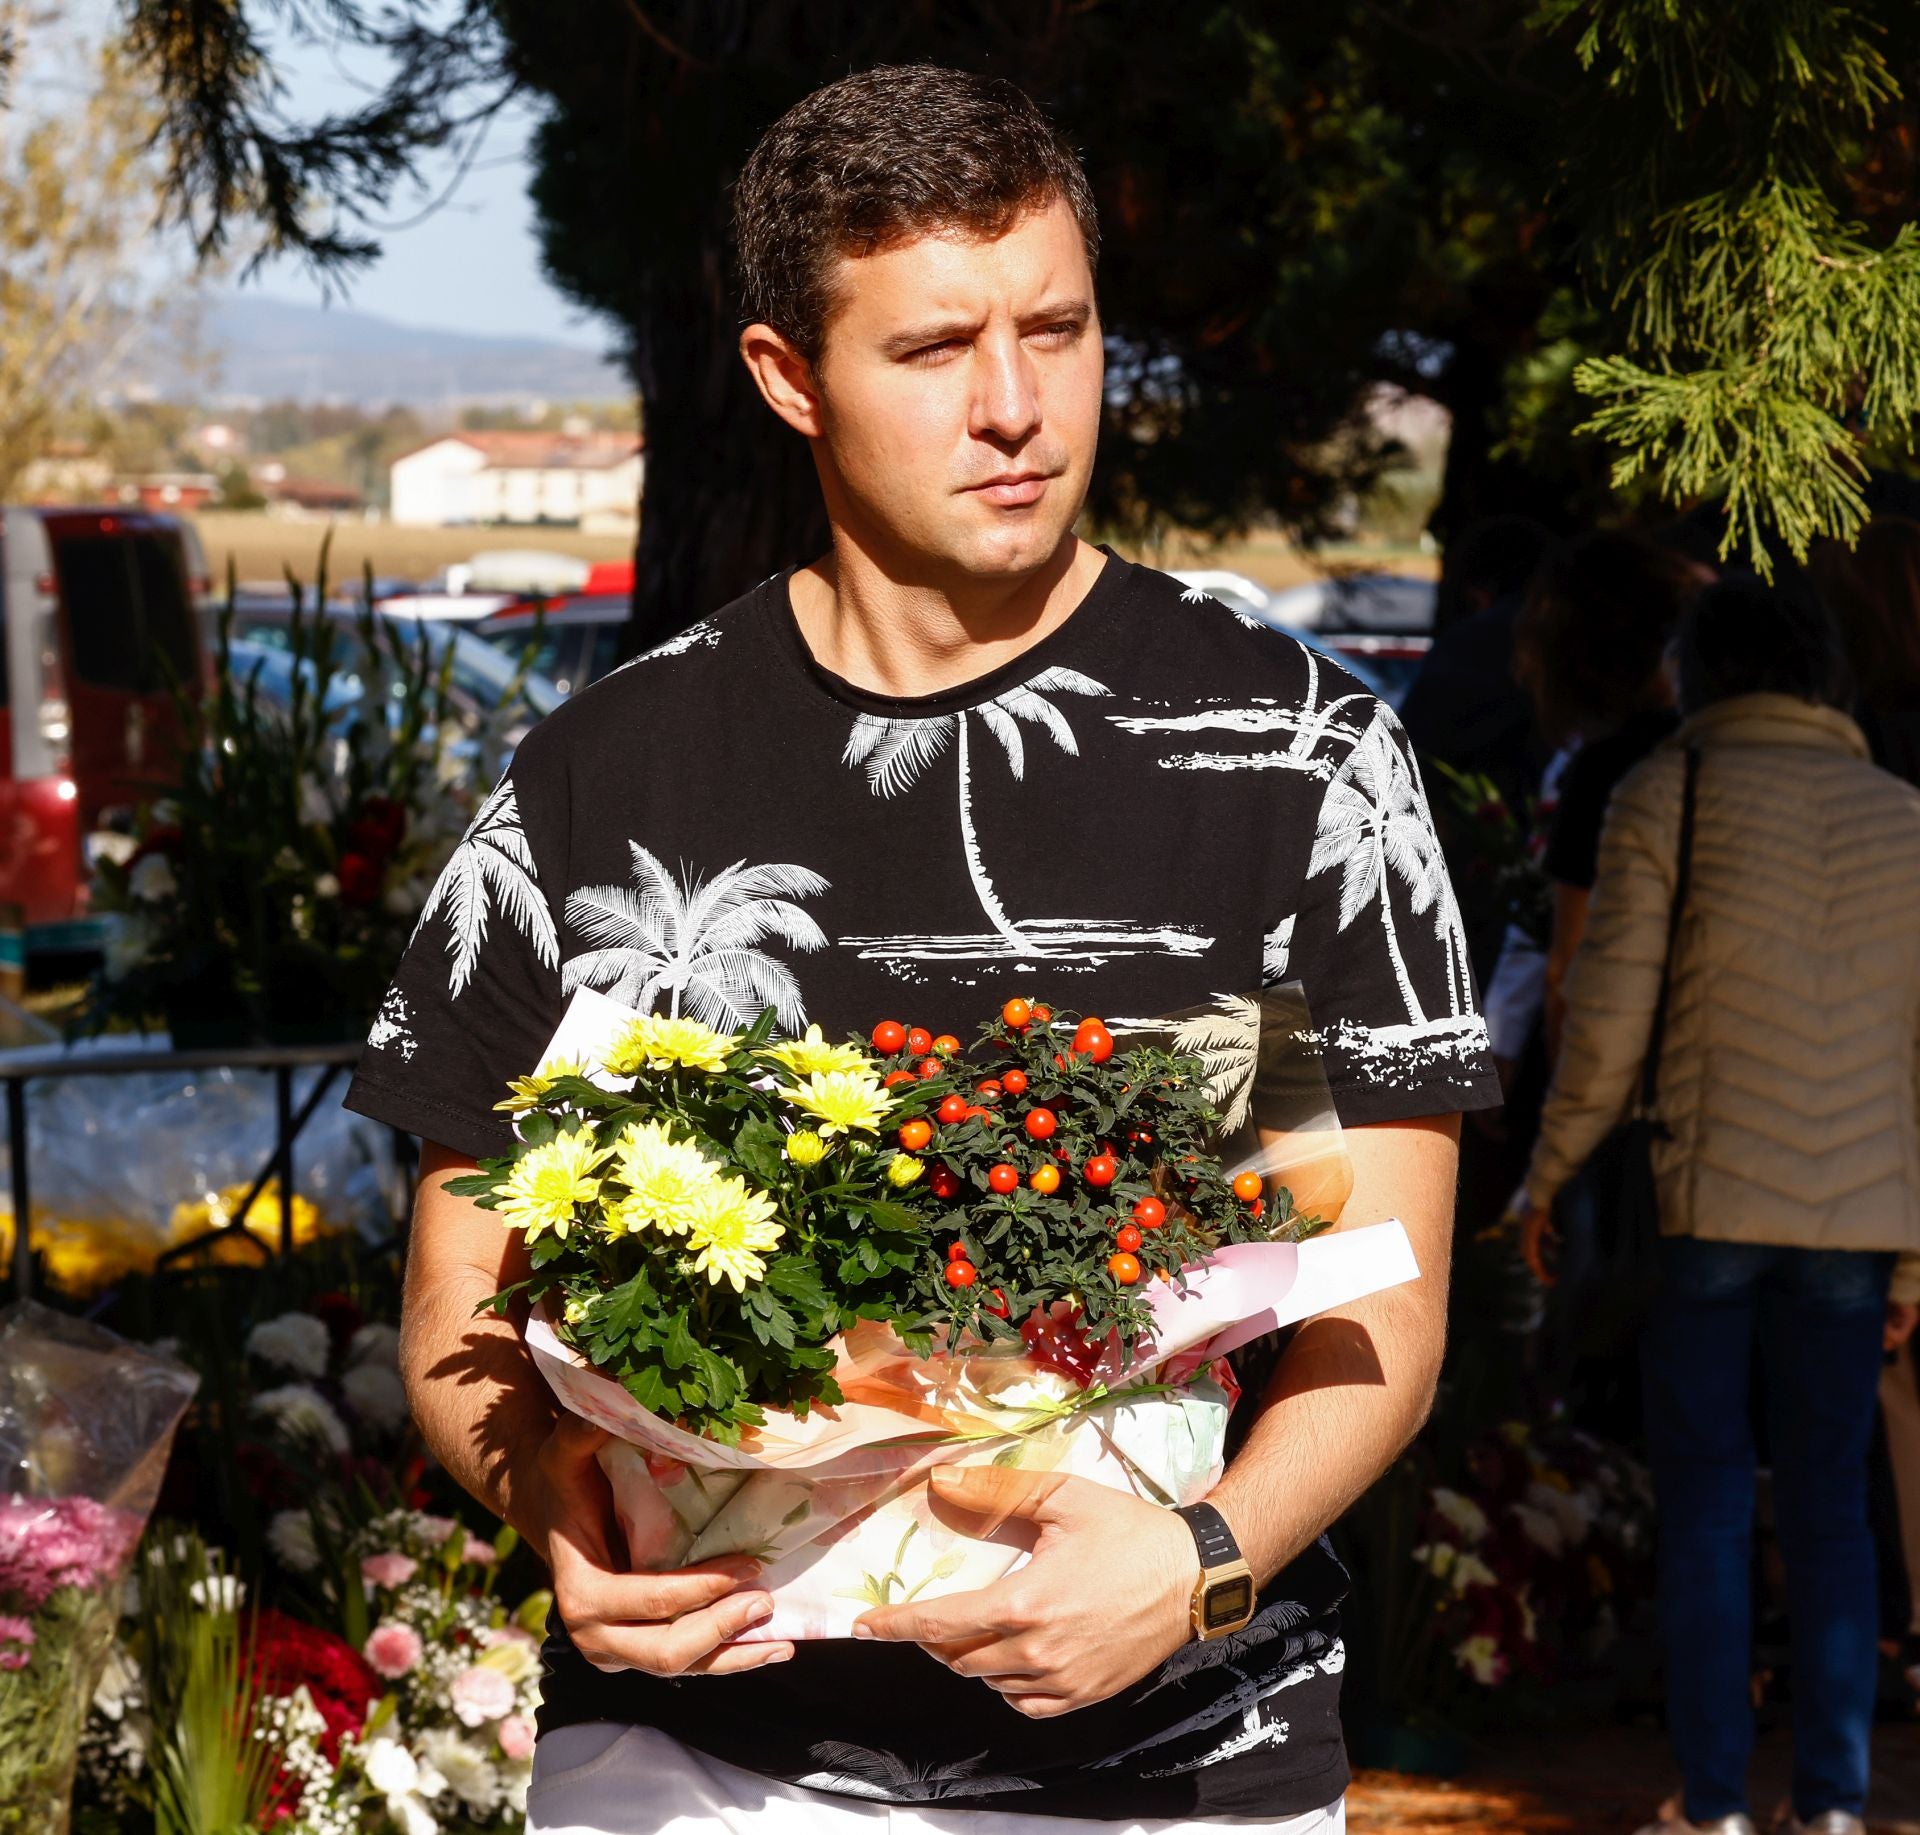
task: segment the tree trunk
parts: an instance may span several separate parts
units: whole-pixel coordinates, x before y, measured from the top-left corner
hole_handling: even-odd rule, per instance
[[[736,350],[738,330],[720,284],[721,254],[716,246],[704,265],[708,285],[690,284],[652,302],[635,327],[634,373],[645,409],[645,474],[635,572],[634,610],[623,638],[623,655],[632,656],[662,642],[783,568],[815,558],[829,546],[827,520],[807,443],[778,422],[754,389]]]

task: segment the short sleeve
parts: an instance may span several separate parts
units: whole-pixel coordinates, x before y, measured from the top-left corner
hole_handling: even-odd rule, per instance
[[[1268,950],[1266,980],[1300,982],[1323,1050],[1329,1083],[1342,1123],[1354,1125],[1496,1106],[1502,1100],[1483,1018],[1477,1009],[1463,923],[1410,743],[1390,709],[1369,698],[1353,697],[1353,718],[1331,731],[1317,755],[1327,773],[1296,913],[1269,937],[1286,933],[1285,951]]]
[[[558,929],[540,862],[565,856],[539,839],[544,804],[562,810],[559,798],[542,798],[524,748],[476,813],[436,882],[376,1019],[345,1100],[349,1109],[476,1158],[505,1151],[514,1138],[508,1117],[494,1110],[511,1080],[531,1073],[562,1016]]]

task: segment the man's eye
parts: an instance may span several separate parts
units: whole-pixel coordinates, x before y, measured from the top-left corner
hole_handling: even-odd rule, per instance
[[[1035,335],[1056,343],[1069,341],[1077,334],[1080,328],[1077,323],[1069,321],[1039,328]]]
[[[951,339],[917,349],[909,354],[908,361],[917,364],[937,363],[950,357],[963,348],[963,340]]]

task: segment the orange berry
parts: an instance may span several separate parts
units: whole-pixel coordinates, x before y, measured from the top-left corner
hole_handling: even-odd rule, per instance
[[[1241,1173],[1234,1178],[1232,1185],[1233,1194],[1244,1202],[1251,1203],[1262,1196],[1263,1188],[1263,1180],[1257,1172],[1249,1170]]]
[[[1135,1255],[1122,1251],[1110,1257],[1107,1265],[1110,1275],[1119,1285],[1132,1285],[1140,1279],[1142,1270],[1141,1263]]]
[[[1023,1030],[1031,1023],[1033,1012],[1031,1005],[1023,999],[1015,998],[1006,1002],[1002,1011],[1003,1022],[1012,1030]]]
[[[1061,1185],[1061,1175],[1057,1166],[1049,1164],[1036,1168],[1029,1177],[1028,1183],[1032,1189],[1044,1195],[1056,1192]]]
[[[898,1139],[902,1147],[911,1152],[916,1152],[925,1148],[932,1141],[932,1125],[923,1118],[916,1117],[903,1124],[898,1131]]]

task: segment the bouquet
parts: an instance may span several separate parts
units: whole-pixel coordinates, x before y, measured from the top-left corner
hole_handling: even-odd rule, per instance
[[[159,1486],[172,1436],[198,1382],[191,1371],[136,1348],[98,1328],[22,1301],[0,1313],[0,1459],[15,1490],[0,1498],[0,1829],[54,1835],[66,1830],[81,1728],[114,1640],[122,1578]]]
[[[601,1455],[635,1567],[662,1568],[747,1552],[762,1562],[776,1612],[752,1637],[845,1636],[868,1605],[987,1584],[1024,1555],[1017,1542],[956,1536],[933,1517],[925,1479],[934,1464],[982,1461],[1084,1475],[1173,1505],[1203,1494],[1216,1481],[1235,1384],[1224,1355],[1238,1344],[1415,1271],[1398,1225],[1317,1240],[1348,1188],[1338,1135],[1296,992],[1237,997],[1187,1016],[1105,1023],[1020,999],[980,1026],[976,1045],[886,1020],[865,1041],[773,1040],[770,1019],[728,1036],[688,1018],[644,1016],[583,990],[535,1073],[509,1091],[522,1146],[453,1186],[527,1236],[531,1274],[491,1303],[529,1306],[528,1345],[563,1404],[615,1435]],[[1326,1201],[1309,1214],[1274,1177],[1281,1170]]]

